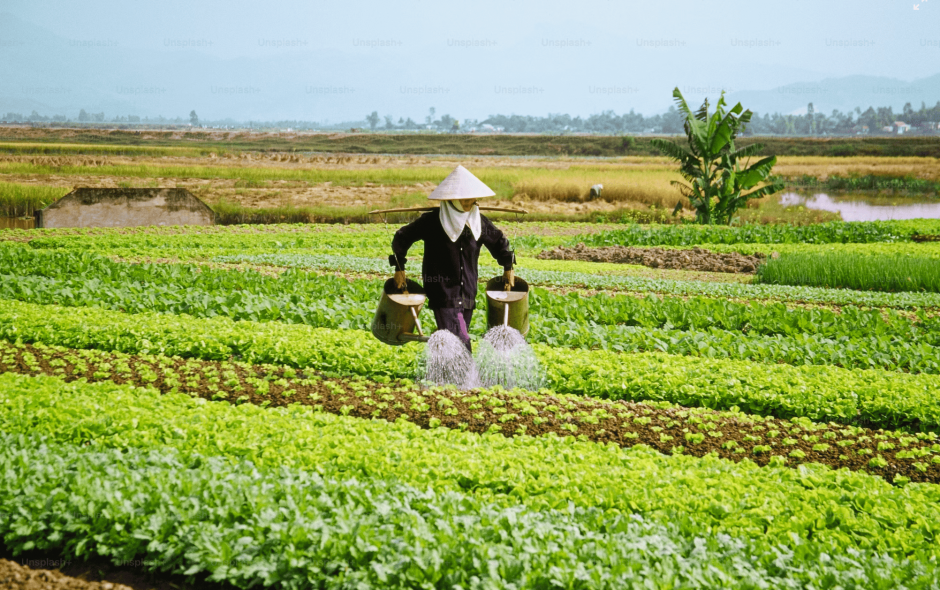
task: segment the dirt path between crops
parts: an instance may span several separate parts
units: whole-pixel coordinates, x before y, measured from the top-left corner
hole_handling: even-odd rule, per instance
[[[0,340],[0,372],[54,375],[67,381],[110,382],[154,388],[164,393],[175,391],[212,400],[224,400],[233,404],[250,403],[267,407],[285,407],[298,402],[323,412],[393,422],[402,417],[423,428],[444,427],[479,433],[498,431],[506,436],[556,434],[627,447],[643,443],[665,454],[681,453],[700,457],[711,452],[731,461],[751,460],[763,466],[775,461],[793,467],[805,463],[821,463],[833,467],[867,472],[893,482],[898,475],[919,482],[940,483],[940,466],[931,450],[937,438],[897,435],[850,425],[812,423],[679,407],[661,408],[641,402],[611,401],[572,395],[548,395],[501,391],[442,389],[429,390],[403,383],[383,384],[361,378],[326,378],[316,373],[277,366],[172,358],[172,363],[157,363],[157,357],[46,346],[16,345]]]
[[[27,565],[23,565],[4,559],[0,559],[0,589],[21,590],[134,590],[129,586],[107,582],[88,581],[78,578],[65,575],[56,569],[33,569]],[[52,564],[63,563],[57,559],[48,560],[44,559],[27,561],[38,564]]]
[[[30,551],[14,556],[0,547],[0,590],[236,590],[230,585],[203,581],[189,584],[183,576],[147,572],[142,563],[130,562],[117,567],[106,558],[92,557],[86,561],[67,559],[52,551]]]
[[[577,261],[634,264],[660,269],[670,269],[726,273],[755,273],[758,266],[765,256],[761,253],[746,255],[735,252],[715,252],[699,248],[677,250],[673,249],[614,246],[592,248],[580,243],[573,247],[559,247],[539,253],[537,258],[547,260],[573,260]]]

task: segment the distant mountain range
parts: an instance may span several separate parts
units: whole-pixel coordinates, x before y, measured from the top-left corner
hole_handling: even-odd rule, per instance
[[[359,120],[371,111],[422,121],[429,106],[438,106],[437,114],[483,119],[492,114],[544,115],[551,111],[583,116],[609,109],[621,114],[633,109],[648,116],[667,110],[673,84],[665,79],[693,79],[680,65],[660,76],[650,64],[634,63],[640,83],[607,87],[590,82],[610,75],[608,65],[568,52],[556,60],[529,64],[508,58],[498,67],[472,59],[430,81],[408,69],[419,50],[410,54],[387,51],[366,54],[358,47],[290,51],[259,57],[218,58],[195,47],[143,48],[125,47],[108,38],[68,39],[7,13],[0,14],[0,116],[8,112],[77,117],[79,110],[104,113],[108,119],[118,115],[184,117],[195,109],[202,119],[248,121],[305,120]],[[809,101],[821,113],[891,105],[897,113],[907,101],[917,110],[923,100],[930,107],[940,99],[940,74],[909,82],[891,78],[858,75],[787,84],[768,90],[738,90],[727,97],[758,113],[803,114]],[[776,79],[796,79],[813,74],[807,71],[780,70]],[[753,80],[765,86],[776,70],[770,66]],[[686,95],[696,107],[703,97],[691,87]],[[713,101],[717,89],[706,90]]]

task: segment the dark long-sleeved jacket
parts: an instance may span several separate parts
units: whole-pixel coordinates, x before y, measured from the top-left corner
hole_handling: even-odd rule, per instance
[[[440,221],[438,210],[424,214],[413,222],[395,232],[392,244],[393,255],[389,257],[390,265],[402,271],[407,261],[406,256],[411,245],[420,240],[424,240],[424,253],[421,279],[428,297],[429,307],[433,309],[452,308],[474,309],[477,291],[478,263],[481,246],[485,246],[497,261],[506,270],[512,269],[514,254],[506,237],[489,219],[481,215],[481,233],[479,241],[475,239],[467,226],[456,242],[452,242],[445,232]]]

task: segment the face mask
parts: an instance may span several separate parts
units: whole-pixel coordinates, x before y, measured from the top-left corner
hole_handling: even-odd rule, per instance
[[[470,212],[464,211],[457,200],[448,200],[446,205],[442,204],[440,211],[440,217],[442,225],[444,229],[451,241],[457,241],[465,226],[469,226],[474,236],[474,238],[478,240],[481,234],[481,216],[478,208],[472,207]]]

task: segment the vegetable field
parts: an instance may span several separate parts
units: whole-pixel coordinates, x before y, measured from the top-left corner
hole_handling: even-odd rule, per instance
[[[517,274],[531,283],[529,339],[545,373],[544,390],[426,388],[416,382],[421,343],[390,348],[368,331],[388,268],[391,227],[294,225],[66,230],[0,230],[0,537],[5,553],[144,563],[154,574],[237,588],[937,588],[940,567],[940,243],[915,243],[913,236],[940,234],[937,221],[918,221],[720,228],[677,225],[598,228],[566,223],[500,223],[518,252]],[[757,275],[714,280],[700,274],[612,264],[536,259],[541,250],[578,244],[717,249],[767,255]],[[470,329],[477,341],[485,330],[483,293]],[[420,275],[420,243],[409,254],[409,273]],[[483,253],[481,280],[502,272]],[[424,329],[434,330],[433,315],[424,311]]]

